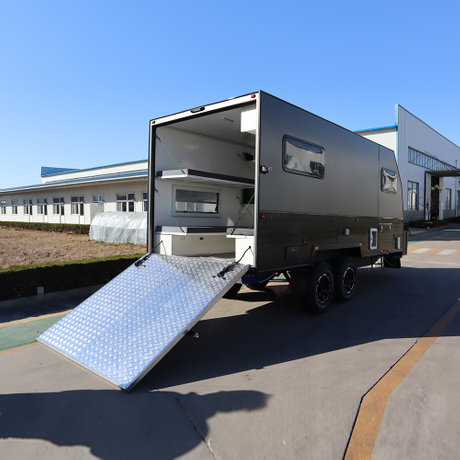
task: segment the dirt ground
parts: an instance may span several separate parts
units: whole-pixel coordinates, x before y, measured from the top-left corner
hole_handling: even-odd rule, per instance
[[[54,261],[82,260],[94,257],[102,257],[118,255],[141,254],[147,253],[145,245],[107,243],[89,240],[89,235],[82,235],[67,233],[53,233],[44,231],[9,229],[0,229],[0,268],[5,268],[14,265],[22,265]]]

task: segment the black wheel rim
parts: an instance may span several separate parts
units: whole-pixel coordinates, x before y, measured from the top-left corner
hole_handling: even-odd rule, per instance
[[[356,276],[355,271],[352,267],[347,267],[343,276],[343,282],[342,284],[343,288],[343,292],[348,295],[352,293],[355,287],[356,280]]]
[[[332,285],[332,281],[330,277],[327,273],[323,273],[318,280],[316,288],[316,298],[319,305],[324,306],[328,301],[331,295]]]

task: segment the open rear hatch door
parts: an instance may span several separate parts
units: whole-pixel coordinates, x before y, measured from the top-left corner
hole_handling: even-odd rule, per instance
[[[125,390],[130,391],[224,294],[245,274],[249,267],[223,259],[185,257],[148,254],[101,288],[39,337],[39,341],[105,379]]]

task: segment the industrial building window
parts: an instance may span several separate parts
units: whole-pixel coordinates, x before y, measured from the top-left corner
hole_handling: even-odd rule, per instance
[[[419,183],[410,181],[408,181],[408,204],[407,209],[410,210],[419,210]]]
[[[41,198],[43,199],[37,199],[37,210],[39,215],[47,215],[47,199],[45,198]]]
[[[54,197],[53,200],[53,213],[56,215],[64,215],[64,211],[65,207],[64,197]]]
[[[130,212],[134,212],[134,206],[135,194],[133,193],[120,193],[122,194],[117,194],[117,211]]]
[[[24,214],[27,215],[32,215],[32,200],[30,199],[25,199],[23,200],[24,210]]]
[[[219,213],[219,192],[176,189],[175,192],[175,211],[179,213],[189,213],[193,214],[198,213],[215,214]]]
[[[148,209],[148,194],[144,192],[143,193],[143,211],[147,211]]]
[[[397,176],[396,172],[383,168],[381,170],[381,188],[382,192],[391,193],[396,193],[397,191]]]
[[[98,203],[104,202],[104,195],[93,195],[93,202]]]
[[[13,215],[17,215],[18,213],[18,200],[12,200],[12,213]]]
[[[3,199],[0,203],[0,213],[2,214],[6,214],[6,201],[4,200]]]
[[[408,154],[408,162],[412,164],[418,165],[427,169],[435,171],[441,171],[453,170],[457,169],[453,166],[438,159],[431,155],[419,151],[409,147]]]
[[[288,136],[284,136],[283,149],[283,167],[285,171],[319,178],[323,178],[325,173],[325,155],[324,148],[296,138]]]
[[[452,208],[452,201],[451,197],[452,195],[452,191],[450,188],[446,188],[446,210],[451,210]]]
[[[71,214],[80,215],[84,215],[84,197],[82,196],[74,196],[76,197],[71,197]]]

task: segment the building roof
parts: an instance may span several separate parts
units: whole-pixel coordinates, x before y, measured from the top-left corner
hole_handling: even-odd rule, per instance
[[[148,176],[148,169],[142,169],[135,171],[130,171],[107,174],[102,174],[86,177],[82,177],[65,180],[58,180],[53,182],[9,188],[5,189],[0,189],[0,194],[15,192],[19,192],[40,190],[74,185],[87,184],[98,182],[125,180],[134,179]],[[79,170],[83,172],[88,170]]]
[[[41,169],[41,174],[42,178],[44,176],[57,174],[67,172],[74,172],[79,170],[75,168],[64,168],[50,167],[46,167],[42,166]]]
[[[359,130],[353,131],[356,133],[366,132],[371,131],[375,131],[388,130],[395,129],[395,130],[399,127],[396,125],[393,125],[389,126],[379,127],[373,128],[369,128],[361,130]]]

